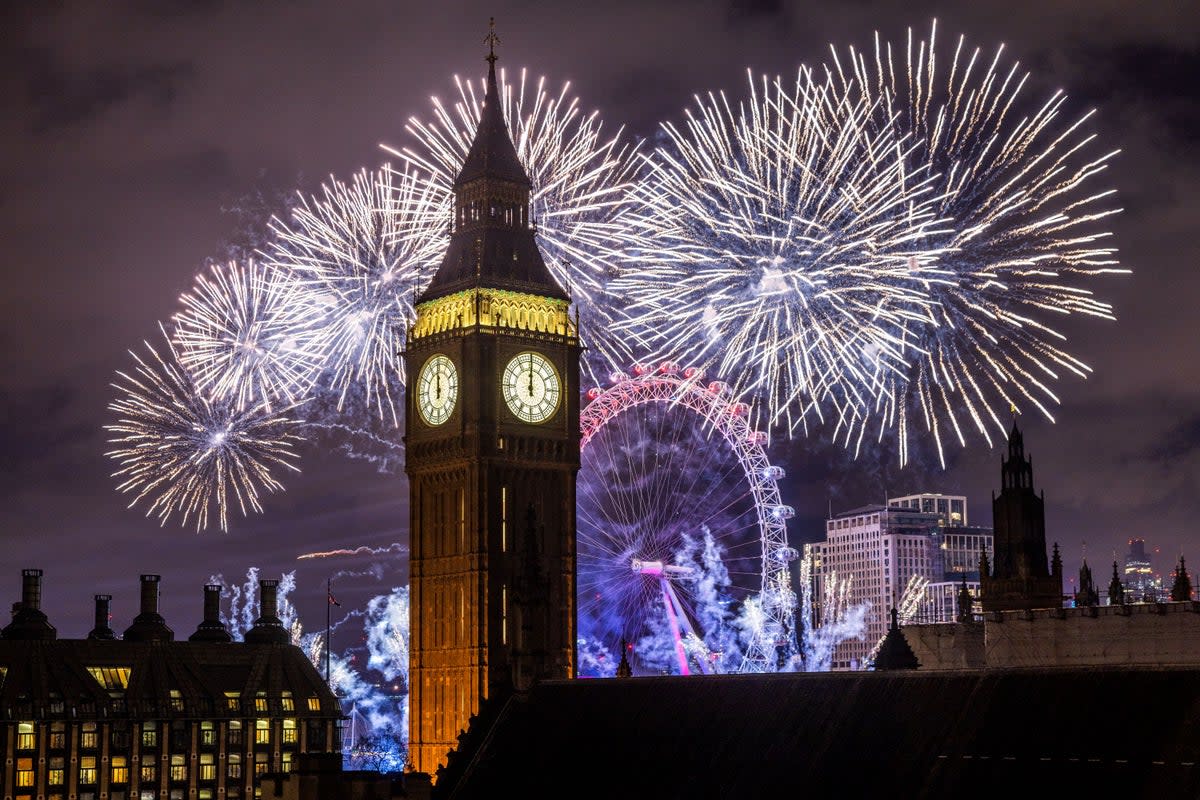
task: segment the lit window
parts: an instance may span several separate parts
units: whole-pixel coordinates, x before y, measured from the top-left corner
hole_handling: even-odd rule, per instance
[[[282,710],[287,711],[294,711],[294,701],[292,697],[291,692],[285,691],[282,698]]]
[[[95,749],[98,745],[98,739],[97,726],[95,722],[83,722],[80,740],[80,747],[84,749]]]
[[[230,692],[228,691],[223,693],[226,698],[227,709],[234,710],[239,709],[240,701],[240,694],[237,692]]]
[[[86,669],[98,683],[107,690],[127,688],[131,671],[131,667],[91,666]]]
[[[65,766],[64,757],[51,757],[48,762],[48,766],[47,781],[50,786],[62,786],[65,782]]]
[[[140,771],[141,780],[142,784],[155,782],[157,778],[157,772],[155,764],[143,761]]]
[[[241,746],[243,742],[243,737],[242,722],[239,720],[230,720],[228,727],[227,738],[229,746]]]
[[[255,699],[255,710],[261,712],[266,712],[268,709],[267,699],[264,692],[259,692]]]
[[[308,698],[308,710],[313,711],[321,711],[320,699],[314,696]]]
[[[270,721],[265,719],[259,719],[255,721],[255,744],[266,744],[270,743]]]
[[[123,784],[129,782],[129,772],[127,758],[124,756],[112,756],[110,760],[111,774],[111,782]]]
[[[143,747],[157,747],[158,738],[157,735],[157,727],[155,722],[151,721],[142,723],[142,737],[141,741]]]
[[[170,692],[170,706],[172,710],[179,711],[184,711],[184,703],[181,692],[178,690],[172,689]]]
[[[16,759],[16,787],[33,787],[35,779],[33,767],[33,761],[32,757],[26,757]]]
[[[266,774],[269,770],[268,754],[264,753],[256,753],[255,758],[254,773],[256,777]]]
[[[172,754],[170,758],[170,780],[175,781],[187,781],[187,767],[186,756],[179,754]]]
[[[284,744],[296,744],[298,740],[296,719],[290,718],[284,718],[283,723],[282,740]]]
[[[216,766],[213,753],[201,753],[199,759],[199,780],[204,781],[211,781],[216,779]]]
[[[211,721],[202,721],[200,724],[200,744],[203,745],[211,746],[216,744],[216,732],[214,723]]]
[[[82,784],[93,784],[97,782],[96,756],[81,756],[79,762],[79,782]]]
[[[36,730],[35,723],[31,722],[18,722],[17,750],[32,750],[36,748]]]
[[[289,751],[284,751],[282,754],[282,772],[291,772],[293,765],[293,753]]]
[[[238,779],[242,777],[242,754],[230,753],[227,759],[227,773],[229,778]]]
[[[59,722],[51,723],[49,742],[50,749],[55,750],[65,749],[66,743],[66,736],[65,723]]]

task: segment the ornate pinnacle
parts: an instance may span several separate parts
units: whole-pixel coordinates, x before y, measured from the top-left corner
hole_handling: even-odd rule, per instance
[[[495,46],[501,41],[495,32],[495,22],[494,17],[490,17],[489,32],[483,42],[489,46],[489,55],[485,58],[493,67],[497,58],[495,51]]]

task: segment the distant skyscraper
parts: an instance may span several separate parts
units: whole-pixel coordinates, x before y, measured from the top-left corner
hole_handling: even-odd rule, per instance
[[[973,593],[978,594],[977,562],[981,551],[991,553],[991,529],[945,525],[954,499],[956,513],[966,520],[966,498],[929,493],[902,498],[906,506],[890,500],[888,506],[868,506],[837,514],[827,521],[826,540],[804,547],[813,579],[813,606],[818,617],[827,606],[825,595],[828,581],[849,581],[847,601],[850,605],[870,603],[866,631],[862,640],[851,639],[838,646],[833,657],[833,669],[859,669],[886,631],[891,607],[899,607],[909,583],[916,577],[928,583],[916,617],[922,621],[953,621],[957,614],[956,597],[964,574]],[[943,511],[923,512],[907,503],[939,498],[947,501]],[[828,620],[816,619],[815,624],[824,624]]]
[[[1125,559],[1123,580],[1125,591],[1125,602],[1130,603],[1161,602],[1167,599],[1168,593],[1163,584],[1162,577],[1154,572],[1150,556],[1145,550],[1145,539],[1136,537],[1129,540],[1129,551]]]

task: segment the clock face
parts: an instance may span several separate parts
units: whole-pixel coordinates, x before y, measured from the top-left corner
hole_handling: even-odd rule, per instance
[[[458,377],[455,365],[447,356],[439,354],[429,358],[419,372],[417,383],[417,408],[423,420],[432,427],[440,425],[448,420],[455,406],[458,392]]]
[[[557,409],[560,396],[560,383],[558,375],[550,361],[539,353],[523,352],[512,358],[506,366],[502,380],[501,390],[508,407],[517,418],[525,422],[540,423],[550,418]]]

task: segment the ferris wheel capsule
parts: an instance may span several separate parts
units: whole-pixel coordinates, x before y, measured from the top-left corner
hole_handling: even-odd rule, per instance
[[[795,515],[795,511],[793,507],[785,505],[775,505],[768,510],[773,519],[780,520],[792,519]]]
[[[723,397],[729,396],[729,385],[722,381],[713,381],[708,386],[708,391],[713,394]]]
[[[697,381],[701,380],[704,376],[704,371],[702,368],[694,367],[689,367],[683,370],[684,378]]]
[[[779,480],[785,477],[785,470],[779,466],[772,465],[765,467],[762,471],[762,475],[765,480]]]
[[[629,379],[629,374],[619,371],[615,371],[609,374],[609,381],[614,384],[618,384]]]
[[[754,445],[765,445],[767,442],[767,433],[760,431],[751,431],[746,438],[747,443]]]
[[[728,409],[730,414],[737,416],[744,416],[748,411],[748,404],[741,402],[730,403]]]
[[[638,363],[633,368],[633,373],[637,376],[643,376],[651,372],[652,372],[652,367],[644,363]]]
[[[601,394],[603,390],[598,387],[593,387],[587,390],[586,395],[589,400],[594,400]]]
[[[663,361],[658,368],[660,373],[672,375],[679,373],[679,366],[677,362],[669,361]]]

